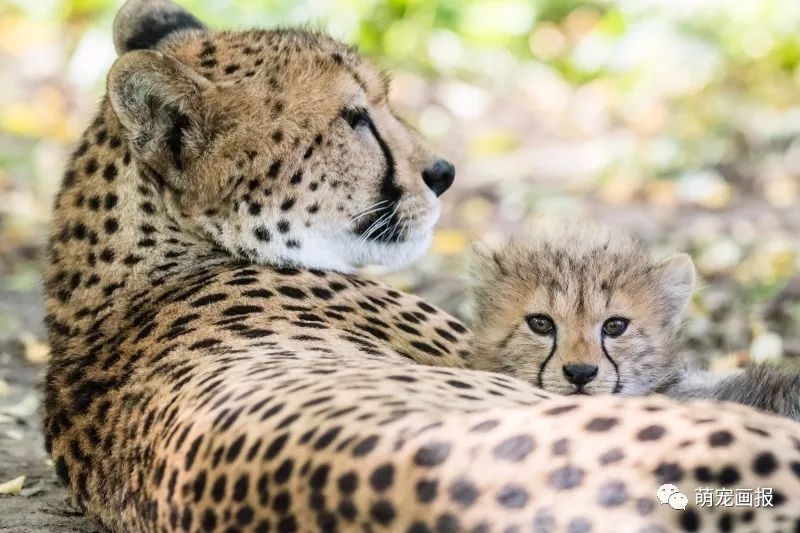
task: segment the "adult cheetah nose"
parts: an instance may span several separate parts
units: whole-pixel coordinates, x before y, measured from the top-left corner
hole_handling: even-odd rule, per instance
[[[568,381],[573,384],[578,385],[584,385],[594,380],[598,372],[598,367],[594,365],[580,363],[578,364],[567,364],[563,366],[563,371]]]
[[[442,195],[453,183],[455,175],[455,168],[452,163],[443,159],[438,159],[430,166],[422,171],[422,177],[425,184],[435,193],[437,197]]]

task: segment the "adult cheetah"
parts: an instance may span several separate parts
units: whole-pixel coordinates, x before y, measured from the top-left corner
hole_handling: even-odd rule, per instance
[[[437,197],[453,180],[452,166],[431,156],[418,137],[389,111],[383,77],[354,51],[321,34],[298,30],[213,32],[169,0],[129,0],[115,21],[115,41],[120,55],[108,77],[108,94],[69,164],[55,207],[46,273],[47,317],[53,354],[47,377],[44,428],[56,470],[88,513],[115,531],[531,531],[650,531],[715,529],[790,530],[800,517],[800,443],[798,425],[740,407],[706,403],[677,404],[664,399],[556,398],[513,378],[464,369],[466,328],[433,306],[352,273],[361,263],[403,265],[424,251],[439,211]],[[673,510],[656,504],[656,487],[670,481],[689,494],[696,484],[773,488],[773,508]]]

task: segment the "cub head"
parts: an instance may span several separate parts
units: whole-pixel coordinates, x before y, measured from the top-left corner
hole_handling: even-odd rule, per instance
[[[532,231],[519,235],[503,246],[493,249],[483,243],[475,246],[470,269],[475,317],[472,362],[475,368],[511,374],[552,392],[563,394],[595,394],[614,393],[637,395],[658,390],[678,377],[683,369],[683,359],[676,355],[674,346],[683,312],[691,296],[694,282],[694,267],[688,254],[678,254],[659,261],[651,258],[643,246],[627,235],[594,225],[571,222],[540,221]]]
[[[116,18],[114,41],[120,55],[108,76],[108,94],[111,107],[122,126],[137,168],[157,184],[168,212],[179,223],[242,258],[256,262],[348,270],[368,263],[400,267],[419,256],[427,247],[440,212],[439,197],[454,180],[454,166],[431,153],[417,133],[394,114],[387,99],[388,79],[350,48],[323,34],[300,30],[214,32],[170,0],[128,0]]]

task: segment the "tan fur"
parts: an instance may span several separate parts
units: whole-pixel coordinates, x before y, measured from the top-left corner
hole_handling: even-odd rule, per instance
[[[363,263],[402,266],[425,249],[439,205],[420,174],[432,158],[417,136],[391,115],[380,74],[346,47],[322,35],[297,30],[212,32],[167,0],[129,0],[118,20],[115,42],[122,54],[109,76],[109,94],[70,162],[55,208],[45,284],[52,355],[45,388],[44,433],[57,472],[89,514],[113,531],[543,531],[667,531],[685,522],[711,528],[717,517],[705,508],[680,513],[654,505],[657,485],[672,481],[688,492],[694,484],[685,474],[703,467],[715,472],[735,461],[743,486],[756,486],[760,475],[750,466],[766,453],[779,455],[779,468],[769,474],[769,485],[783,495],[781,514],[759,509],[733,522],[771,530],[800,517],[800,480],[788,466],[798,458],[797,426],[741,408],[699,403],[680,405],[665,399],[563,399],[510,377],[464,369],[467,330],[453,318],[425,302],[355,274],[341,273]],[[355,104],[369,111],[375,130],[339,115]],[[708,440],[723,429],[733,435],[722,455]],[[396,187],[390,212],[374,205],[387,195],[387,175]],[[373,219],[363,228],[359,215]]]
[[[681,377],[685,360],[675,352],[675,341],[682,314],[691,294],[694,276],[691,260],[683,253],[661,260],[652,259],[643,246],[626,234],[593,224],[572,221],[540,220],[532,229],[517,236],[506,245],[493,250],[484,245],[477,248],[471,264],[476,321],[474,328],[472,364],[474,368],[508,373],[550,391],[562,394],[578,393],[578,388],[566,379],[563,370],[564,365],[581,363],[599,366],[597,378],[579,391],[587,394],[616,393],[635,395],[661,390]],[[554,336],[537,335],[528,325],[525,318],[538,313],[548,315],[556,323]],[[627,331],[617,339],[603,338],[602,324],[613,316],[630,319]]]

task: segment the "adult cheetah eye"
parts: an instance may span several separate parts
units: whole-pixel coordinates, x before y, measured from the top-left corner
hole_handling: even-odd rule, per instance
[[[629,324],[629,320],[621,317],[612,317],[605,321],[602,328],[603,334],[609,337],[614,338],[618,337],[625,332]]]
[[[340,115],[348,124],[351,128],[356,129],[362,126],[369,127],[372,123],[371,119],[367,110],[361,107],[356,107],[354,108],[345,108],[341,110]]]
[[[552,319],[546,315],[542,314],[534,314],[525,318],[531,330],[536,334],[544,336],[553,334],[555,330],[555,325]]]

